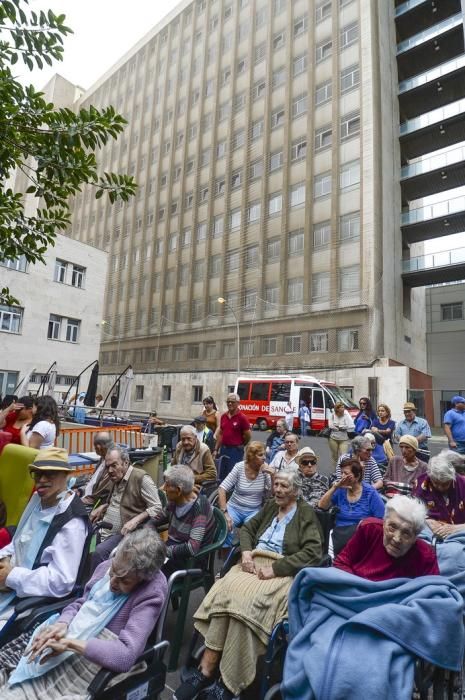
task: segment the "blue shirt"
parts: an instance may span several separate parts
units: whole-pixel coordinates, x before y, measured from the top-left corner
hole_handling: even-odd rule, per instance
[[[423,418],[416,416],[411,422],[404,419],[397,424],[395,434],[397,438],[399,438],[405,435],[410,435],[417,437],[422,434],[428,438],[431,437],[431,431],[428,422]],[[427,448],[427,442],[426,440],[418,444],[420,447]]]
[[[344,526],[357,524],[362,518],[371,517],[383,518],[385,506],[383,500],[374,487],[362,481],[362,493],[358,501],[352,503],[347,500],[347,489],[340,488],[335,491],[331,498],[331,503],[339,508],[339,512],[336,517],[336,526]]]
[[[257,543],[257,549],[263,551],[269,551],[281,554],[283,553],[283,541],[286,527],[293,517],[297,508],[296,504],[279,522],[276,516],[272,521],[270,525],[263,533]]]
[[[465,441],[465,411],[460,411],[454,408],[446,412],[444,416],[444,424],[448,424],[450,426],[452,434],[454,441]]]

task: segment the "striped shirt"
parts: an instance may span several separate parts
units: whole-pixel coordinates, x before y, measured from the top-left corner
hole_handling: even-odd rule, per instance
[[[363,470],[363,481],[371,485],[372,484],[377,481],[382,480],[382,476],[377,463],[371,456],[368,459],[364,461]],[[337,479],[341,479],[341,470],[340,465],[343,460],[350,459],[354,459],[354,456],[350,453],[346,453],[341,455],[337,463],[336,469],[336,473]]]
[[[156,526],[168,521],[167,557],[171,559],[178,560],[185,560],[198,553],[200,549],[213,541],[216,528],[214,513],[211,504],[204,495],[199,495],[192,503],[191,507],[186,510],[184,508],[178,509],[174,503],[169,502],[163,513],[153,521]],[[177,511],[182,512],[180,516]]]
[[[228,503],[232,505],[236,508],[244,511],[257,510],[261,508],[265,500],[271,493],[271,476],[260,471],[254,480],[250,480],[245,473],[245,463],[242,461],[236,464],[228,475],[219,486],[228,493],[232,493]]]

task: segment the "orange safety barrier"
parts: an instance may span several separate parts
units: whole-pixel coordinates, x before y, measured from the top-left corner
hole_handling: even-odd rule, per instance
[[[62,428],[56,441],[56,445],[67,450],[69,454],[90,452],[94,451],[93,441],[95,433],[102,432],[108,432],[115,443],[128,445],[132,448],[140,448],[144,446],[144,437],[141,431],[141,427],[133,425],[124,425],[97,427],[80,425],[72,428]],[[90,471],[93,471],[93,467],[90,467]],[[86,467],[85,474],[88,471]]]

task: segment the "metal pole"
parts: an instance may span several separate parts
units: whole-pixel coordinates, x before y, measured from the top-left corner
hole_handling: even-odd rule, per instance
[[[237,372],[238,378],[240,375],[240,334],[239,321],[236,315],[233,310],[233,312],[236,320],[237,342]]]

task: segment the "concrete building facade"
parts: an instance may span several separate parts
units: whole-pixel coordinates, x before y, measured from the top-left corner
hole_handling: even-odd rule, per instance
[[[102,312],[106,278],[107,253],[59,234],[54,247],[49,247],[45,255],[45,264],[28,265],[23,257],[16,260],[0,262],[0,286],[8,286],[11,293],[21,303],[16,307],[0,306],[0,394],[12,393],[20,378],[33,371],[29,391],[36,391],[49,367],[56,361],[57,381],[55,387],[56,397],[67,391],[75,378],[85,367],[99,356]],[[83,376],[81,387],[85,389],[88,376]]]
[[[101,356],[103,370],[112,376],[130,363],[145,390],[142,408],[158,407],[168,376],[178,375],[185,389],[180,399],[167,401],[165,415],[183,415],[186,397],[199,385],[208,393],[214,385],[223,396],[236,375],[238,343],[241,371],[302,372],[330,378],[351,389],[355,397],[370,390],[376,399],[385,400],[392,387],[394,413],[399,415],[403,401],[413,397],[431,418],[431,377],[427,374],[424,290],[402,280],[406,260],[422,254],[422,241],[429,236],[405,218],[425,194],[401,168],[425,154],[413,142],[421,129],[407,120],[430,109],[419,51],[429,51],[426,68],[463,56],[463,37],[447,43],[449,28],[440,24],[460,12],[460,0],[445,0],[438,15],[429,3],[361,0],[237,0],[183,1],[80,98],[77,105],[115,106],[129,121],[122,138],[103,147],[101,169],[129,171],[140,184],[135,199],[127,204],[111,206],[86,189],[74,201],[72,237],[108,249],[110,272],[105,301],[106,333]],[[428,30],[447,47],[446,53],[430,52]],[[416,75],[423,94],[415,112]],[[430,139],[424,142],[429,150],[441,147]]]

